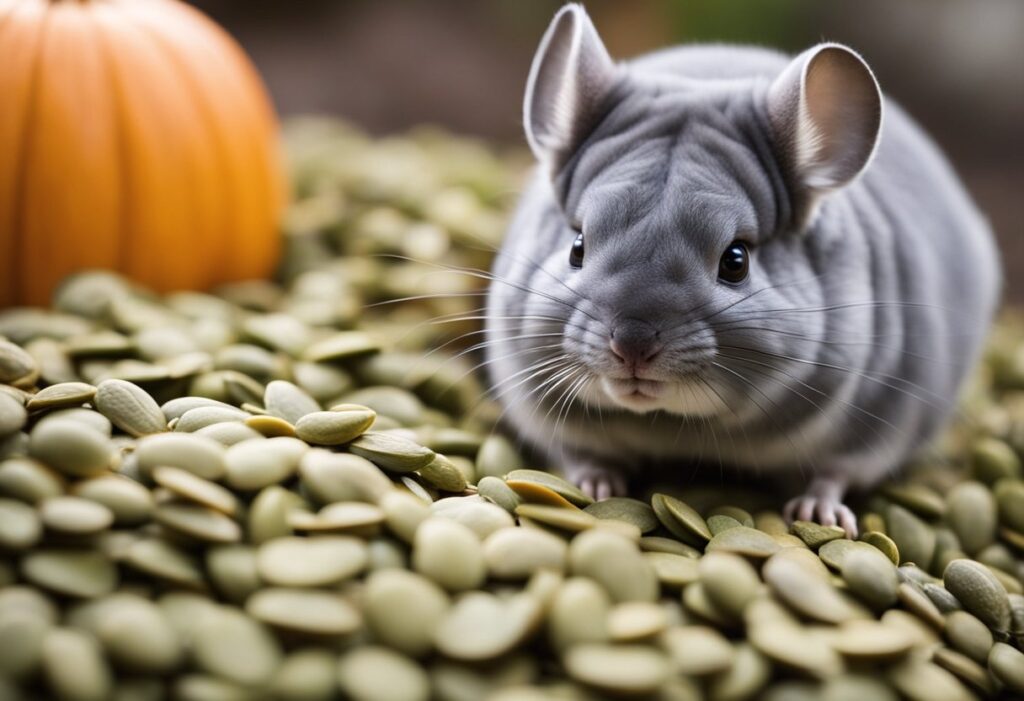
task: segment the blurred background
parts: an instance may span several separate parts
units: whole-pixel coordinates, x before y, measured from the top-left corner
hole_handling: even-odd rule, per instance
[[[944,148],[999,235],[1007,271],[1008,299],[1024,303],[1024,17],[1022,0],[833,0],[775,0],[768,2],[733,0],[590,0],[584,2],[614,57],[625,58],[678,42],[715,41],[761,44],[795,52],[821,40],[841,41],[859,50],[874,69],[885,92],[905,106]],[[562,2],[556,0],[305,0],[299,4],[270,0],[195,0],[195,4],[225,26],[244,46],[263,75],[282,115],[325,113],[346,117],[373,133],[389,133],[425,122],[511,144],[523,143],[520,122],[521,98],[532,54],[550,18]]]

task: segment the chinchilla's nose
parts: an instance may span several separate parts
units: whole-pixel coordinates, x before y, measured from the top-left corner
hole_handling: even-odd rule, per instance
[[[660,332],[650,324],[640,319],[627,318],[621,320],[612,328],[609,344],[612,353],[630,368],[637,369],[651,362],[663,348],[663,344],[660,339]]]

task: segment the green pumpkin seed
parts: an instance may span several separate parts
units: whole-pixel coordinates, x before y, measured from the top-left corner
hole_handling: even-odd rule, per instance
[[[298,701],[314,701],[333,698],[336,688],[336,655],[327,649],[313,648],[304,648],[291,653],[283,660],[270,684],[270,689],[275,698],[294,699]]]
[[[478,482],[477,487],[478,493],[492,502],[496,504],[510,513],[514,513],[516,508],[522,501],[520,497],[508,486],[503,479],[492,476],[485,476]]]
[[[277,538],[263,543],[257,551],[257,566],[260,576],[270,584],[287,587],[311,587],[332,585],[362,572],[367,563],[366,544],[353,536],[333,535],[306,538],[294,537]]]
[[[337,502],[324,507],[311,519],[303,519],[301,510],[293,512],[289,522],[296,530],[316,532],[328,532],[349,533],[366,537],[376,535],[379,531],[379,526],[385,521],[385,513],[378,506],[359,502]]]
[[[32,547],[38,543],[42,534],[41,520],[35,509],[24,503],[10,499],[0,498],[0,550],[24,550]]]
[[[133,526],[149,521],[154,507],[153,497],[147,489],[137,482],[124,476],[111,474],[99,476],[76,482],[72,490],[76,496],[103,505],[113,514],[113,523],[118,526]]]
[[[281,380],[275,380],[268,384],[264,392],[263,402],[269,414],[279,417],[294,425],[305,415],[320,411],[321,407],[314,398],[305,391],[293,383]]]
[[[899,583],[896,568],[882,552],[871,548],[855,548],[850,551],[843,560],[841,571],[842,576],[850,591],[866,604],[876,610],[889,608],[896,603]]]
[[[802,628],[785,623],[767,623],[753,627],[748,632],[748,639],[757,650],[781,666],[798,671],[802,674],[816,678],[825,678],[839,674],[843,668],[842,660],[831,646],[819,644],[809,633]]]
[[[942,613],[922,591],[919,586],[916,586],[910,582],[902,582],[897,589],[897,595],[901,604],[923,621],[941,631],[945,623]]]
[[[580,532],[592,528],[597,525],[598,519],[585,511],[574,508],[566,508],[536,504],[524,503],[515,508],[516,515],[522,517],[569,532]]]
[[[946,615],[946,622],[944,634],[952,647],[980,664],[985,664],[994,641],[991,632],[983,622],[973,615],[965,611],[952,611]]]
[[[116,426],[130,435],[137,437],[166,431],[167,425],[164,415],[156,401],[143,389],[133,383],[117,379],[109,379],[100,383],[97,388],[94,401],[97,410],[109,419]]]
[[[419,475],[427,482],[442,491],[453,492],[460,492],[465,491],[467,484],[465,477],[450,459],[440,454],[436,454],[432,462],[418,471]]]
[[[559,572],[564,571],[566,564],[568,545],[560,538],[540,530],[515,528],[502,528],[489,535],[483,543],[483,556],[490,576],[498,579],[515,580],[526,579],[539,569],[549,569]]]
[[[245,442],[234,445],[227,449],[224,455],[224,461],[226,472],[226,480],[231,487],[241,490],[256,490],[285,481],[295,473],[302,457],[309,449],[305,443],[295,438],[283,437],[277,437],[259,441]]]
[[[49,466],[69,476],[80,477],[98,474],[108,469],[115,457],[109,440],[94,430],[74,421],[63,419],[53,419],[38,424],[33,430],[30,436],[29,452],[32,457]]]
[[[376,503],[394,488],[393,483],[372,463],[364,458],[355,455],[332,453],[321,450],[310,450],[303,455],[299,465],[299,475],[303,485],[313,500],[322,505],[342,501],[364,501]]]
[[[42,642],[42,666],[47,685],[55,697],[72,701],[103,701],[110,698],[113,684],[112,674],[96,641],[88,634],[72,629],[55,629],[48,632]]]
[[[201,478],[188,471],[173,467],[162,466],[154,469],[152,475],[156,483],[172,492],[177,496],[228,515],[234,515],[238,508],[238,500],[231,492],[218,484]]]
[[[942,497],[926,486],[917,484],[901,484],[899,485],[889,485],[882,489],[881,493],[897,504],[925,518],[934,519],[943,517],[947,510],[947,504]]]
[[[243,421],[245,426],[257,432],[260,436],[268,438],[279,437],[297,438],[297,434],[294,426],[293,426],[285,420],[275,416],[264,415],[256,413],[257,415],[250,416]],[[249,412],[256,412],[256,407],[246,404],[242,406]]]
[[[381,386],[371,386],[349,393],[343,397],[343,402],[368,408],[377,414],[389,417],[397,421],[401,426],[415,426],[423,423],[425,409],[423,403],[416,396],[405,390],[397,387]]]
[[[813,576],[807,577],[807,568],[791,557],[786,556],[785,550],[767,559],[763,569],[764,579],[775,595],[793,609],[803,615],[823,622],[835,624],[866,617],[864,612],[842,597],[839,593],[828,581]]]
[[[1006,589],[1000,582],[985,566],[970,560],[958,559],[949,563],[943,574],[943,584],[963,605],[965,610],[973,614],[992,629],[998,632],[1004,632],[1010,629],[1010,607]]]
[[[246,545],[221,545],[209,548],[206,552],[205,563],[209,577],[217,590],[227,599],[234,602],[244,602],[248,597],[259,589],[262,584],[257,568],[256,551],[253,547]]]
[[[702,547],[713,537],[703,518],[691,507],[678,499],[664,494],[655,494],[652,498],[651,503],[658,520],[676,537],[695,547]]]
[[[476,469],[478,475],[502,478],[507,474],[523,468],[523,462],[518,452],[506,438],[500,435],[494,434],[487,437],[481,445],[476,457]]]
[[[690,676],[706,676],[726,671],[732,666],[735,654],[732,646],[725,637],[715,629],[704,626],[676,626],[667,630],[661,637],[661,644],[666,649],[677,672]]]
[[[646,552],[665,552],[695,559],[701,556],[700,551],[675,539],[656,536],[646,536],[639,539],[638,543],[641,549]]]
[[[451,519],[434,516],[421,523],[417,529],[414,538],[412,564],[414,569],[450,592],[464,591],[478,587],[485,580],[487,566],[484,557],[482,546],[477,536],[471,529]]]
[[[944,614],[953,611],[962,610],[962,607],[957,599],[947,590],[941,585],[930,583],[926,583],[922,585],[922,591],[932,602],[939,611]]]
[[[1011,692],[1024,695],[1024,653],[1002,642],[993,645],[988,657],[988,666],[994,676]]]
[[[345,635],[358,630],[362,623],[360,613],[337,594],[319,590],[278,588],[271,587],[259,590],[249,597],[245,606],[247,613],[259,621],[278,628],[310,634],[323,635]]]
[[[812,550],[817,550],[826,543],[845,537],[845,530],[836,526],[823,526],[815,523],[804,521],[795,521],[791,527],[791,533],[799,538]]]
[[[367,578],[364,592],[363,611],[367,625],[377,640],[412,657],[420,657],[433,650],[433,638],[450,605],[448,597],[442,589],[427,578],[412,572],[397,569],[377,571]]]
[[[226,447],[248,440],[264,438],[261,433],[244,423],[231,422],[212,424],[196,430],[195,435],[212,439]]]
[[[138,441],[135,453],[141,472],[146,475],[151,475],[153,468],[160,466],[177,467],[191,472],[204,479],[215,481],[223,477],[226,471],[224,446],[210,438],[191,434],[167,433],[144,437]]]
[[[584,508],[586,512],[600,519],[608,519],[619,520],[634,524],[639,528],[642,534],[653,531],[660,524],[651,506],[639,500],[622,497],[613,497],[591,504]]]
[[[936,546],[936,539],[935,532],[924,522],[905,509],[896,505],[891,505],[887,512],[888,534],[897,546],[903,562],[908,562],[916,564],[921,567],[928,567],[932,560]]]
[[[949,525],[956,534],[964,550],[969,554],[975,554],[995,540],[998,522],[996,501],[991,491],[979,482],[966,481],[954,486],[947,495]]]
[[[591,529],[575,536],[570,544],[569,553],[570,571],[575,575],[589,577],[601,584],[615,602],[632,601],[656,601],[659,591],[658,578],[654,567],[640,552],[635,543],[618,534],[603,530]]]
[[[399,490],[389,490],[380,501],[380,506],[384,513],[386,526],[390,531],[407,543],[412,543],[417,529],[421,523],[431,516],[431,510],[421,499],[407,492]]]
[[[427,701],[430,697],[430,684],[426,673],[409,659],[386,648],[374,646],[364,646],[349,652],[340,659],[338,666],[338,681],[343,692],[354,701]]]
[[[710,679],[709,696],[715,701],[738,701],[751,698],[766,685],[771,675],[771,666],[768,660],[749,643],[740,643],[734,647],[733,663],[730,668]],[[880,697],[879,701],[890,701]],[[838,701],[830,698],[825,701]]]
[[[155,521],[174,532],[200,541],[214,543],[229,543],[238,542],[241,538],[241,529],[237,522],[219,511],[197,503],[174,501],[156,505],[153,516]]]
[[[875,621],[863,620],[845,622],[839,626],[832,642],[834,649],[844,656],[855,660],[888,661],[901,658],[909,653],[914,643],[913,637],[904,630]]]
[[[1018,532],[1024,532],[1024,481],[1005,479],[1000,481],[995,485],[994,492],[998,504],[1000,521]]]
[[[64,533],[81,535],[94,534],[111,526],[114,520],[114,514],[109,508],[95,501],[73,496],[62,496],[48,499],[41,502],[38,507],[41,521],[49,529]]]
[[[401,473],[411,472],[427,466],[434,460],[435,453],[431,450],[402,437],[376,432],[366,432],[349,444],[349,451],[369,460],[383,469]]]
[[[332,336],[312,344],[306,348],[302,355],[303,360],[313,362],[337,361],[377,352],[380,346],[366,334],[361,332],[352,331],[336,333]]]
[[[201,589],[204,585],[204,576],[192,557],[175,546],[159,538],[144,538],[131,543],[123,560],[125,564],[148,575],[188,588]]]
[[[755,569],[743,557],[725,552],[712,552],[695,562],[704,591],[715,607],[722,610],[734,618],[741,618],[748,604],[754,599],[761,587],[760,579]]]
[[[325,403],[348,392],[353,385],[353,379],[349,374],[340,368],[323,363],[297,362],[292,365],[293,374],[297,385],[319,403]]]
[[[504,655],[521,643],[533,630],[542,616],[541,603],[527,594],[519,594],[505,600],[481,591],[471,591],[461,596],[442,619],[435,633],[435,646],[443,654],[453,659],[476,662],[495,659]]]
[[[779,544],[769,535],[751,528],[741,526],[729,529],[711,538],[706,547],[707,552],[719,551],[730,552],[750,557],[766,558],[780,550]]]
[[[659,582],[666,587],[675,588],[680,588],[698,580],[698,561],[693,558],[672,553],[658,552],[645,552],[642,558],[652,566]]]
[[[1016,479],[1020,479],[1024,474],[1019,457],[1007,443],[995,438],[983,438],[973,444],[970,457],[972,470],[977,479],[987,484],[993,484],[1000,479],[1008,477]]]
[[[376,415],[373,410],[361,410],[331,411],[316,411],[305,415],[299,419],[295,426],[297,435],[304,440],[314,445],[339,445],[350,442],[364,433],[374,422]]]
[[[290,535],[292,530],[288,522],[291,511],[303,507],[305,502],[296,494],[278,486],[273,485],[260,491],[256,498],[251,502],[248,517],[248,536],[250,541],[255,544],[260,544],[275,538]]]
[[[107,594],[115,589],[118,582],[118,572],[116,566],[102,554],[92,551],[64,549],[38,549],[26,554],[21,562],[21,573],[29,582],[55,593],[78,598],[93,598]]]
[[[664,654],[648,646],[627,645],[615,646],[600,644],[581,644],[570,649],[564,659],[566,670],[572,678],[584,684],[611,693],[637,695],[654,693],[671,675],[671,667]]]
[[[144,598],[127,594],[116,594],[97,603],[99,607],[91,630],[98,638],[107,654],[120,668],[138,673],[161,674],[175,670],[182,663],[184,650],[178,635],[159,607]]]
[[[175,422],[173,430],[177,432],[192,433],[212,425],[229,422],[239,422],[244,421],[250,417],[248,413],[234,407],[206,406],[189,409]]]
[[[508,472],[505,476],[506,482],[528,482],[546,487],[576,507],[583,508],[593,503],[593,499],[589,497],[573,484],[555,475],[537,470],[523,469],[515,469]]]
[[[65,482],[59,474],[39,462],[25,458],[11,458],[0,462],[0,494],[6,495],[27,503],[34,504],[44,499],[60,495],[64,492]]]
[[[0,392],[0,436],[7,436],[15,433],[21,430],[25,425],[27,421],[27,412],[22,402],[12,397],[5,393]]]
[[[227,606],[216,609],[216,613],[199,618],[192,641],[193,655],[196,664],[200,669],[242,685],[264,685],[270,681],[283,656],[279,643],[266,627],[238,611]]]
[[[610,635],[607,620],[612,607],[611,601],[607,593],[592,579],[581,577],[573,577],[564,581],[556,592],[548,614],[548,626],[549,636],[555,649],[562,651],[580,643],[599,643],[608,641]]]
[[[43,641],[53,622],[35,615],[33,611],[22,611],[12,610],[0,613],[0,674],[9,679],[23,680],[36,672],[41,662]],[[12,693],[11,698],[18,698]]]
[[[883,533],[876,531],[867,531],[861,535],[861,540],[866,543],[873,546],[879,550],[895,565],[899,565],[901,561],[898,548],[893,540]]]

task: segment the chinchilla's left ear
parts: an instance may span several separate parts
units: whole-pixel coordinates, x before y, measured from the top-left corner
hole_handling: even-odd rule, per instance
[[[821,195],[848,184],[866,168],[874,153],[879,139],[882,117],[882,96],[872,71],[857,53],[840,44],[824,43],[811,48],[795,58],[770,87],[767,98],[768,117],[782,162],[799,209],[810,210]]]
[[[527,84],[524,102],[524,124],[527,140],[536,157],[555,175],[593,127],[615,74],[615,66],[585,10],[579,4],[570,4],[562,8],[554,17],[541,42],[533,61]]]

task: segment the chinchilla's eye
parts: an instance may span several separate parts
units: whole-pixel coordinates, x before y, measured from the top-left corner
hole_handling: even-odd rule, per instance
[[[578,233],[571,246],[569,260],[570,265],[575,268],[581,268],[582,266],[584,255],[584,237],[583,233]]]
[[[730,283],[739,283],[747,277],[749,270],[749,252],[746,244],[739,241],[733,241],[720,257],[718,276],[720,280]]]

